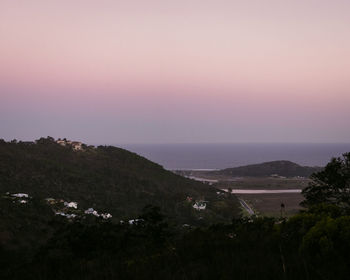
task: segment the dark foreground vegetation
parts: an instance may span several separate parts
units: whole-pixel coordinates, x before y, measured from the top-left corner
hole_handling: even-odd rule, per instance
[[[53,214],[51,207],[40,198],[33,197],[27,204],[19,204],[5,197],[1,197],[0,262],[0,279],[348,279],[350,270],[350,213],[349,208],[350,154],[345,154],[344,158],[334,159],[320,172],[314,174],[310,186],[304,190],[305,210],[289,219],[276,219],[260,217],[238,218],[233,214],[230,222],[194,224],[183,224],[166,215],[160,206],[145,206],[139,213],[137,222],[132,223],[113,220],[105,220],[91,215],[82,218],[70,219]]]
[[[24,239],[14,240],[14,243],[2,245],[0,253],[1,265],[1,279],[217,279],[348,279],[350,261],[349,257],[350,247],[350,217],[337,206],[327,205],[319,205],[286,221],[278,221],[268,218],[235,219],[229,224],[219,224],[208,227],[184,228],[177,228],[166,223],[158,208],[150,207],[146,208],[141,216],[143,220],[137,224],[116,224],[99,220],[68,222],[63,218],[58,217],[47,220],[43,217],[29,218],[24,214],[22,219],[17,225]],[[35,231],[37,237],[25,242],[27,230]],[[51,232],[49,240],[42,239],[48,232]],[[42,225],[45,220],[49,225]]]

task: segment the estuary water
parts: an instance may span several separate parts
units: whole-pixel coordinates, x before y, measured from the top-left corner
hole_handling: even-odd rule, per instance
[[[257,190],[251,189],[232,189],[231,193],[236,194],[266,194],[285,193],[301,193],[302,190],[300,189],[295,189],[277,190],[266,190],[262,189]],[[227,192],[228,190],[226,189],[222,189]]]
[[[323,166],[327,164],[331,158],[340,156],[346,152],[350,152],[350,143],[346,144],[330,143],[324,144],[314,143],[243,143],[241,144],[143,144],[121,145],[115,145],[137,153],[161,165],[165,168],[170,170],[181,169],[220,169],[277,160],[289,160],[302,165],[309,166]]]

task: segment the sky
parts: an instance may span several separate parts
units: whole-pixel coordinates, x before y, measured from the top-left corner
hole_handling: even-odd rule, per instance
[[[244,0],[240,1],[172,0],[125,1],[111,0],[0,0],[0,139],[36,140],[42,136],[64,137],[89,143],[113,144],[138,143],[226,143],[249,142],[350,142],[350,30],[350,1],[346,0]]]

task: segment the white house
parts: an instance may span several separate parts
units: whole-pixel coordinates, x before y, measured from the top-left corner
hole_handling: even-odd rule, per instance
[[[202,201],[197,201],[199,202],[195,202],[195,205],[194,203],[193,208],[199,211],[201,210],[205,210],[206,208],[206,202]]]
[[[139,221],[140,222],[145,221],[142,219],[132,219],[127,222],[131,225],[137,225]]]
[[[92,208],[90,208],[86,210],[85,209],[84,213],[87,214],[93,215],[97,217],[99,217],[100,216],[97,211]]]
[[[112,218],[112,215],[109,213],[105,213],[101,214],[101,217],[104,219],[108,219]]]
[[[69,214],[59,211],[54,213],[57,215],[58,215],[66,217],[69,219],[75,218],[77,215],[73,214]]]
[[[22,193],[16,193],[18,194],[13,194],[10,196],[21,198],[27,198],[30,196],[28,194]]]
[[[66,140],[58,140],[55,142],[63,146],[67,146],[68,145],[72,147],[74,151],[82,150],[82,146],[83,144],[82,142]]]
[[[81,142],[74,141],[70,143],[72,144],[71,145],[73,149],[73,150],[78,151],[78,150],[82,150],[82,144]]]
[[[77,209],[77,202],[71,202],[67,203],[69,202],[64,202],[64,206],[69,207],[67,208],[72,208]]]

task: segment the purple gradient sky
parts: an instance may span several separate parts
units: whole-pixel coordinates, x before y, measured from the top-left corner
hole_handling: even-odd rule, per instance
[[[350,142],[350,51],[350,1],[332,0],[297,0],[235,1],[151,0],[147,1],[35,0],[30,1],[0,0],[0,138],[34,139],[41,136],[66,137],[92,143],[114,143],[249,142]]]

